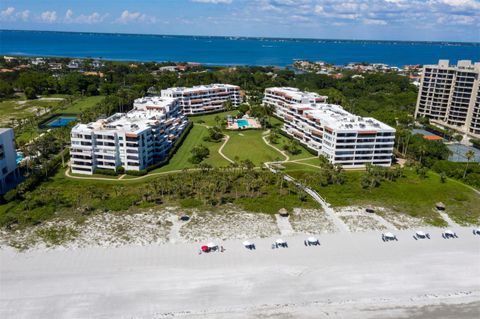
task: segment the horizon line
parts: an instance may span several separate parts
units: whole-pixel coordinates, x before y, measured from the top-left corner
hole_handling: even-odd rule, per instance
[[[343,41],[366,42],[398,42],[431,43],[440,43],[463,44],[471,44],[480,45],[480,42],[470,41],[459,41],[437,40],[392,40],[358,39],[334,38],[287,37],[263,36],[245,36],[223,35],[199,35],[177,34],[166,34],[144,33],[113,32],[78,31],[45,30],[19,29],[4,29],[0,28],[0,32],[6,31],[21,32],[40,32],[63,33],[93,34],[120,35],[149,36],[161,36],[184,37],[197,37],[220,38],[236,38],[259,39],[291,40],[316,41]]]

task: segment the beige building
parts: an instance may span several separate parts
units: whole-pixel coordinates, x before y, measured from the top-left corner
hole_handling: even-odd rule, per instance
[[[440,60],[437,65],[425,65],[423,69],[415,113],[415,118],[422,117],[427,117],[434,123],[451,128],[475,137],[480,137],[480,62],[473,63],[469,60],[464,60],[458,61],[457,65],[450,65],[448,60]]]

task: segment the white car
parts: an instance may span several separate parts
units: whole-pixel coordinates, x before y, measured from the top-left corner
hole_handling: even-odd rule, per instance
[[[473,230],[473,234],[476,235],[480,235],[480,228],[477,228]]]

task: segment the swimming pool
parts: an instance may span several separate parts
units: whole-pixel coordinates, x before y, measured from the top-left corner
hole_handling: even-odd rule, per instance
[[[16,155],[16,163],[18,164],[25,158],[23,153],[19,152],[17,152]]]
[[[59,116],[54,118],[44,125],[50,128],[57,128],[66,126],[70,123],[76,120],[76,117],[68,116]]]
[[[249,121],[244,119],[238,119],[237,122],[238,127],[241,128],[245,127],[249,127],[250,125]]]

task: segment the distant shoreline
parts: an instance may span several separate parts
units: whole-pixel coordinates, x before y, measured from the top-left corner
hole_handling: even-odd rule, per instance
[[[149,36],[158,37],[197,38],[211,38],[220,39],[243,40],[254,40],[275,41],[298,42],[330,42],[337,43],[335,42],[350,43],[366,43],[393,44],[397,43],[406,44],[418,44],[449,45],[472,46],[476,46],[480,47],[480,42],[445,41],[407,40],[387,40],[365,39],[348,39],[326,38],[306,38],[284,37],[263,37],[257,36],[211,35],[192,35],[176,34],[128,33],[115,32],[117,33],[105,32],[77,31],[36,30],[0,29],[0,32],[27,32],[50,33],[81,34],[85,34],[119,36],[117,35],[126,36]]]
[[[0,54],[7,55],[80,58],[98,58],[115,61],[161,62],[169,61],[176,62],[184,61],[200,63],[209,66],[273,66],[286,67],[292,65],[296,60],[325,61],[330,64],[337,65],[360,62],[384,64],[399,67],[406,65],[437,63],[441,59],[448,59],[452,64],[460,60],[471,60],[478,61],[480,57],[480,43],[403,41],[311,39],[207,36],[169,35],[144,35],[136,34],[48,31],[0,30],[1,41]]]

